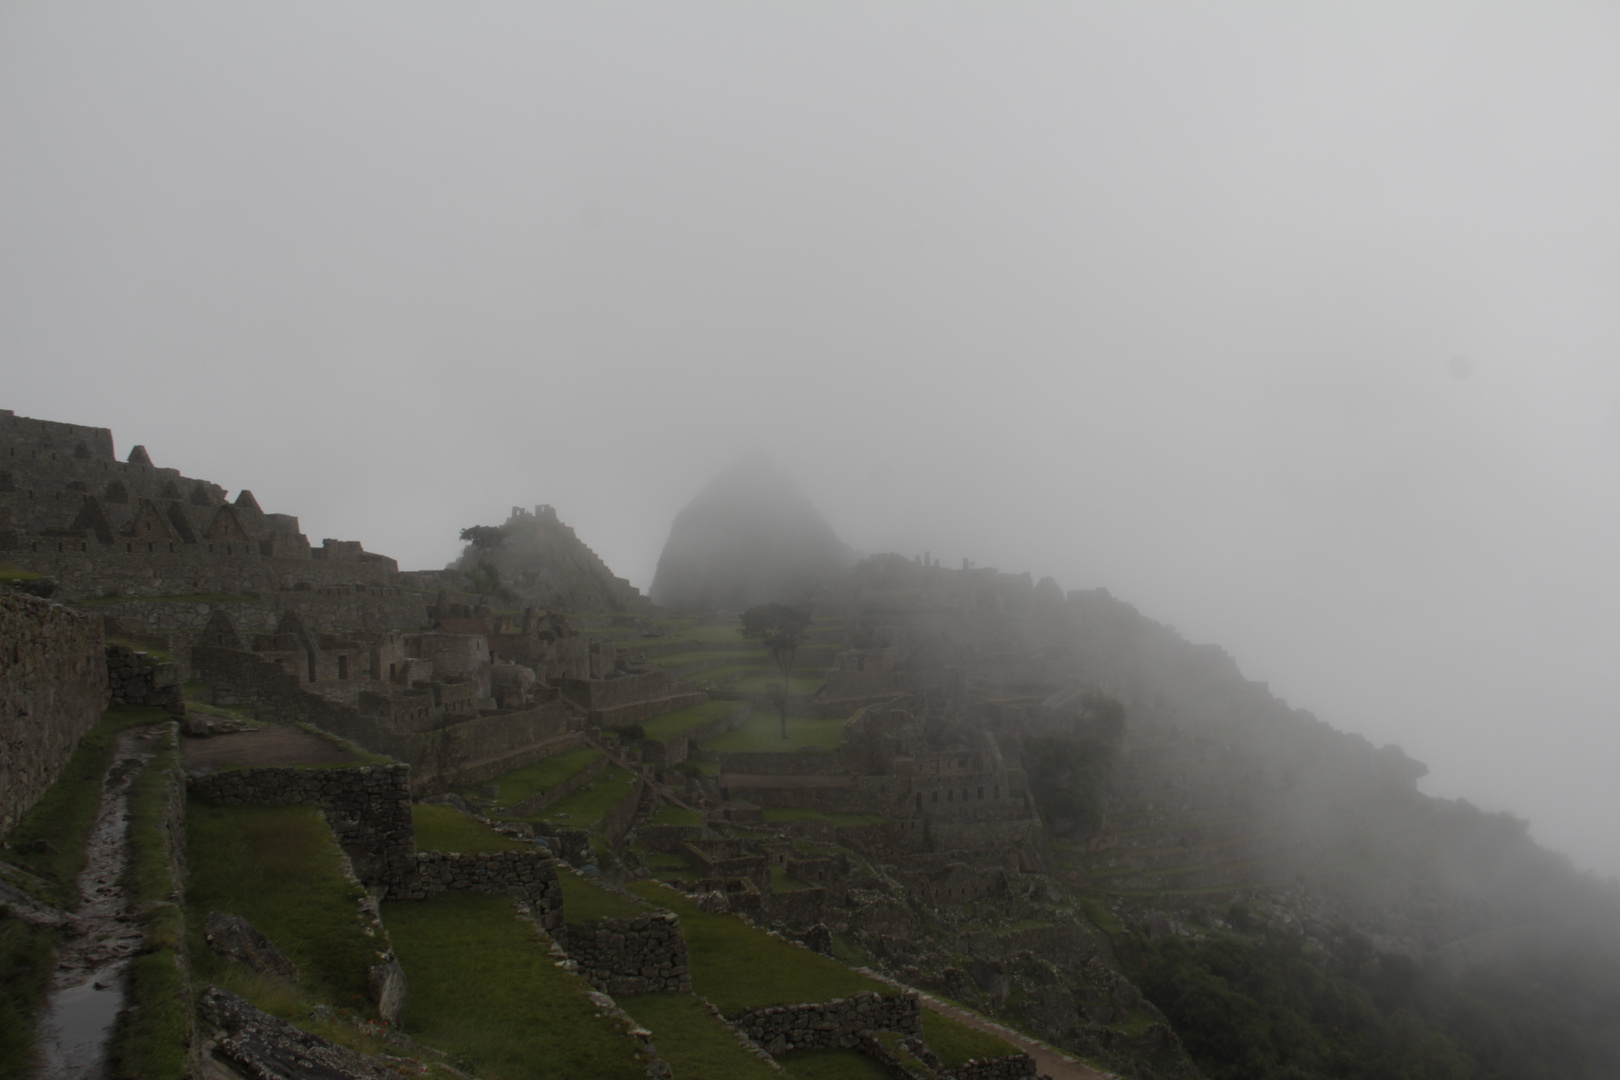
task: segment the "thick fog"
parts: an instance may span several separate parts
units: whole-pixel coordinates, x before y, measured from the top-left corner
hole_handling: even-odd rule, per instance
[[[1608,5],[688,4],[406,5],[6,4],[0,17],[0,408],[113,428],[119,454],[143,442],[157,463],[253,492],[266,510],[299,514],[309,535],[358,539],[416,569],[453,558],[461,526],[501,521],[512,504],[551,503],[616,570],[646,588],[673,515],[716,471],[752,448],[774,453],[857,550],[919,552],[1108,589],[1197,641],[1216,641],[1290,702],[1429,763],[1425,790],[1530,817],[1535,835],[1606,876],[1620,867],[1620,10]]]

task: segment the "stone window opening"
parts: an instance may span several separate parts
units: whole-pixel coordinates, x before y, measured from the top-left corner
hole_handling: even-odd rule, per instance
[[[316,666],[316,658],[314,652],[308,652],[307,657],[308,681],[314,684],[317,675]]]
[[[348,677],[348,656],[341,655],[337,658],[338,662],[338,678],[345,681]]]
[[[937,804],[939,800],[939,793],[936,789],[932,794],[932,802]]]
[[[126,543],[126,553],[132,553],[133,547],[131,543]]]

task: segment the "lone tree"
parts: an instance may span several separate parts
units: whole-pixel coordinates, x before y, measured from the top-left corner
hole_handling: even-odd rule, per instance
[[[778,602],[772,602],[747,609],[741,614],[742,627],[739,632],[746,637],[760,640],[782,673],[783,681],[781,695],[774,699],[779,711],[781,738],[787,739],[787,720],[790,677],[796,651],[803,640],[811,619],[808,610]]]

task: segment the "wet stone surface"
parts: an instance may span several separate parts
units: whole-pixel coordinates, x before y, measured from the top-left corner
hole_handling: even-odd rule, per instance
[[[128,856],[128,793],[134,780],[157,753],[168,729],[156,727],[139,731],[126,731],[117,738],[113,765],[104,779],[101,803],[87,845],[87,865],[77,881],[82,901],[65,927],[39,1038],[42,1064],[38,1080],[91,1080],[105,1075],[105,1060],[114,1021],[123,1005],[123,969],[142,942],[141,928],[129,907],[122,883]]]

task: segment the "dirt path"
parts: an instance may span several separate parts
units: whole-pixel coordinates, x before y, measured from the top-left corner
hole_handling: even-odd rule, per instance
[[[189,773],[205,774],[227,766],[274,766],[336,764],[358,760],[355,755],[332,741],[295,727],[273,725],[251,731],[220,735],[204,739],[190,738],[183,740],[184,765]]]
[[[87,842],[87,864],[77,880],[82,901],[65,930],[39,1036],[43,1060],[38,1080],[72,1080],[103,1075],[109,1038],[124,1000],[122,970],[143,941],[140,926],[128,908],[122,881],[128,855],[128,792],[133,782],[155,755],[170,728],[161,724],[142,731],[125,731],[117,737],[113,764],[105,776],[99,811]]]
[[[870,968],[856,968],[861,972],[897,988],[915,992],[925,1008],[1002,1039],[1034,1058],[1039,1075],[1056,1080],[1119,1080],[1116,1075],[1095,1070],[1056,1049],[979,1015],[897,981]]]

